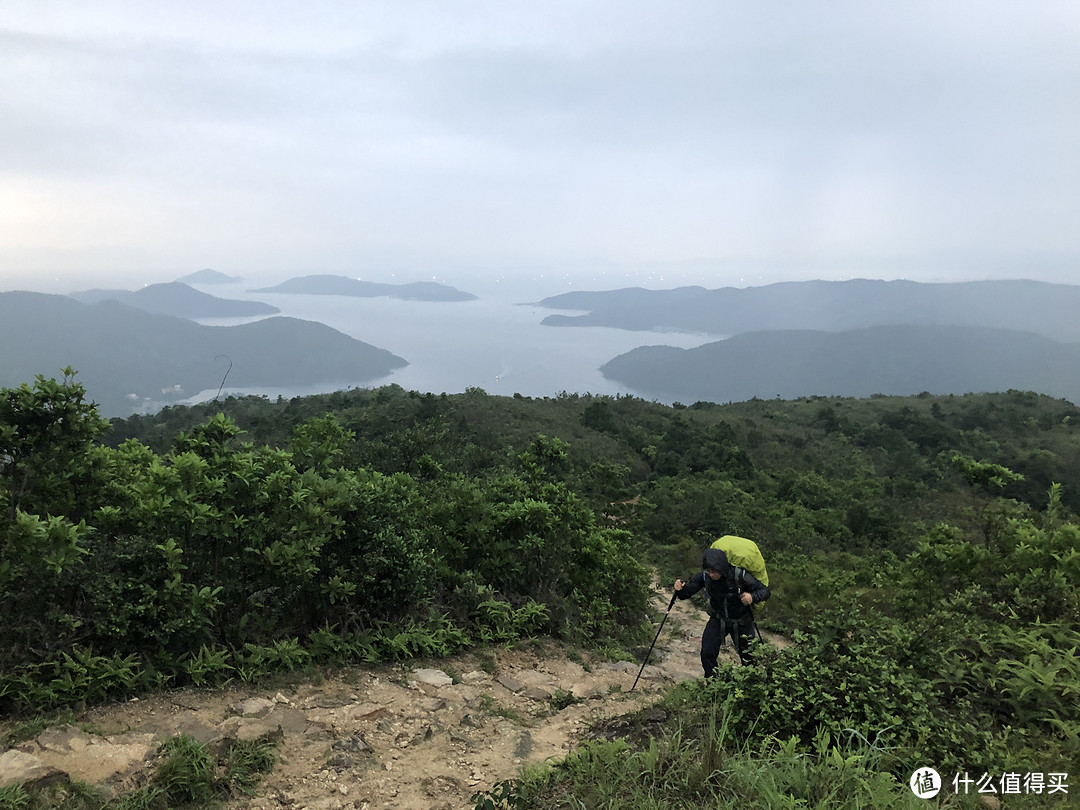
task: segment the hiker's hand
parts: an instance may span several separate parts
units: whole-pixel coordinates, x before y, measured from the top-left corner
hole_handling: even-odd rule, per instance
[[[675,580],[674,589],[676,593],[682,590],[684,586],[684,582],[680,579]]]
[[[741,601],[743,605],[748,606],[753,603],[753,596],[748,592],[744,592],[741,596]]]

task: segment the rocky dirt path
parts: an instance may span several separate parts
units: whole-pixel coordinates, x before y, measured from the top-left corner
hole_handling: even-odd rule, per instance
[[[698,641],[705,614],[691,602],[677,602],[667,620],[650,663],[631,693],[640,663],[593,661],[553,643],[528,643],[509,649],[499,647],[405,667],[358,669],[318,682],[307,682],[276,689],[237,687],[214,691],[182,690],[84,712],[77,725],[52,728],[0,756],[0,784],[72,777],[122,794],[147,780],[154,751],[163,739],[183,733],[209,743],[271,734],[279,738],[277,765],[259,784],[253,797],[230,800],[227,808],[314,810],[396,808],[400,810],[454,810],[474,807],[469,797],[517,774],[521,767],[563,757],[596,721],[633,711],[655,700],[659,691],[682,679],[699,677]],[[669,596],[658,594],[659,610],[665,610]],[[721,655],[735,658],[729,647]]]

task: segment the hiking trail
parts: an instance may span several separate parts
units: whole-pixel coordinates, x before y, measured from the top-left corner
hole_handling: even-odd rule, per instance
[[[523,642],[511,648],[493,647],[432,661],[351,669],[329,678],[277,688],[237,685],[213,690],[179,689],[128,702],[89,708],[71,725],[52,727],[0,755],[0,786],[15,780],[30,785],[71,778],[95,784],[118,796],[143,786],[152,775],[156,749],[163,740],[184,733],[213,746],[270,734],[279,739],[276,765],[258,784],[253,797],[237,796],[222,804],[230,810],[342,810],[346,809],[455,810],[474,807],[470,797],[516,775],[521,767],[564,757],[583,737],[592,723],[635,711],[655,701],[659,691],[680,680],[700,677],[699,638],[707,616],[694,600],[677,600],[634,691],[629,692],[642,662],[604,662],[551,641]],[[656,605],[662,616],[671,597],[658,588]],[[730,645],[721,650],[721,661],[738,660]],[[771,643],[783,642],[763,633]]]

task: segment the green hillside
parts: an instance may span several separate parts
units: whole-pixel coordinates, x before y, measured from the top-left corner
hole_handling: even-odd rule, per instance
[[[761,649],[755,667],[723,666],[718,680],[678,686],[647,710],[593,730],[592,741],[558,763],[477,795],[477,807],[916,807],[906,782],[915,768],[932,764],[941,772],[1074,774],[1080,755],[1080,584],[1079,408],[1066,401],[1019,391],[983,395],[765,400],[669,407],[631,397],[493,397],[476,388],[459,395],[422,395],[393,386],[277,401],[247,397],[109,422],[101,419],[70,369],[64,378],[0,390],[0,710],[12,718],[131,696],[167,686],[255,682],[278,674],[447,655],[458,650],[545,634],[638,663],[656,628],[649,608],[653,570],[665,584],[700,568],[700,549],[720,533],[756,539],[768,559],[773,597],[757,611],[760,625],[789,636],[791,647]],[[1022,791],[1006,799],[1006,807],[1042,807],[1069,798]],[[978,807],[974,796],[951,796],[949,807]]]
[[[876,394],[909,395],[926,391],[935,394],[962,394],[1016,389],[1036,391],[1080,403],[1080,343],[1061,343],[1031,333],[980,327],[946,326],[881,326],[840,332],[786,330],[750,332],[689,349],[666,346],[641,346],[610,360],[600,368],[604,376],[641,393],[668,401],[741,401],[755,397],[787,399],[826,393],[863,398]]]
[[[135,291],[111,290],[92,290],[73,293],[69,296],[88,305],[110,300],[115,301],[146,312],[196,320],[202,318],[228,318],[266,316],[280,312],[278,308],[259,301],[223,299],[198,291],[182,281],[148,285]]]
[[[638,330],[673,329],[723,335],[780,330],[848,331],[875,326],[928,326],[945,325],[993,328],[1029,332],[1064,342],[1080,341],[1080,321],[1075,317],[1080,305],[1080,286],[1013,279],[951,283],[924,283],[902,280],[853,279],[846,281],[812,281],[784,282],[745,288],[728,287],[708,290],[697,286],[655,291],[636,288],[608,291],[575,291],[543,299],[539,305],[555,309],[588,310],[587,314],[549,316],[543,323],[554,326],[599,325]]]
[[[227,380],[229,385],[251,389],[266,386],[349,386],[377,380],[408,362],[386,350],[355,339],[321,323],[279,316],[234,326],[204,326],[182,318],[151,313],[110,300],[88,305],[69,297],[26,292],[0,293],[0,343],[20,349],[0,354],[0,385],[17,385],[39,373],[55,374],[71,363],[80,370],[80,379],[105,415],[127,414],[216,390]]]

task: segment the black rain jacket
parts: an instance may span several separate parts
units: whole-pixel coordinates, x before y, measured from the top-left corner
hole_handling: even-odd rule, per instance
[[[686,599],[704,589],[708,600],[707,608],[710,615],[737,622],[751,619],[752,613],[751,606],[742,605],[740,597],[743,592],[750,592],[755,603],[767,600],[771,590],[745,569],[737,569],[728,562],[727,555],[723,550],[710,548],[705,550],[703,557],[703,567],[721,571],[721,577],[715,581],[703,570],[694,575],[675,595],[680,599]]]

